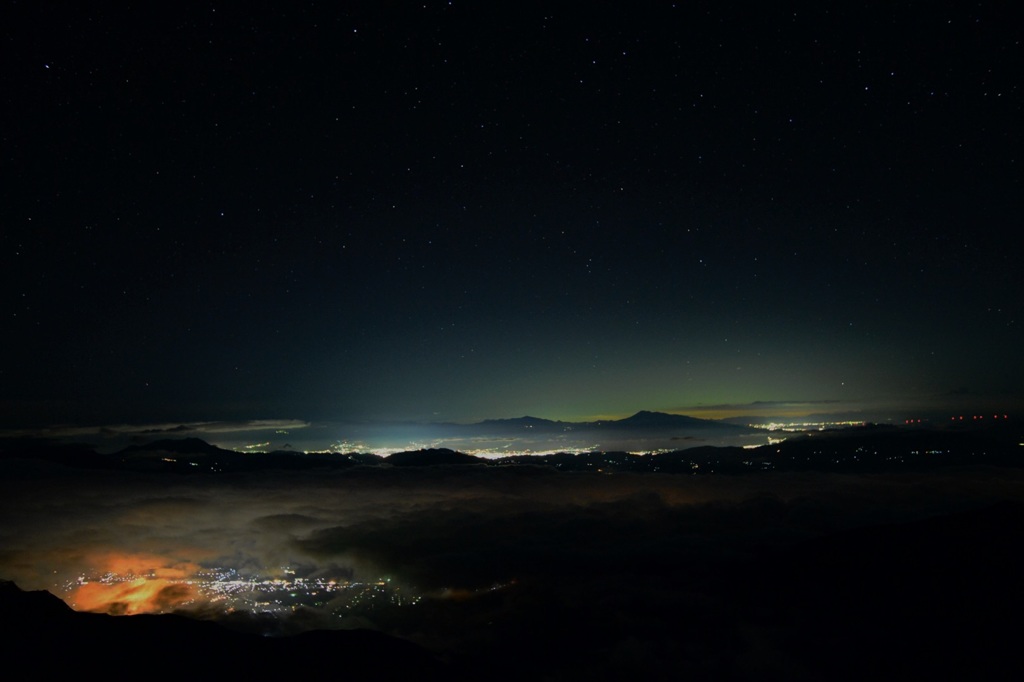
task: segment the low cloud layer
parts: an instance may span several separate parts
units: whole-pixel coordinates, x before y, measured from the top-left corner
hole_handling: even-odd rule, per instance
[[[661,650],[687,627],[672,614],[685,613],[713,620],[730,609],[703,590],[721,571],[741,564],[755,566],[773,551],[838,530],[925,518],[1020,497],[1022,477],[1018,472],[960,471],[955,473],[866,476],[816,474],[719,477],[571,474],[531,467],[367,468],[312,474],[269,472],[244,476],[153,476],[84,472],[26,463],[10,463],[0,485],[0,575],[28,589],[48,589],[80,608],[117,614],[185,610],[268,629],[267,617],[255,613],[227,615],[183,580],[211,568],[231,568],[241,576],[292,576],[369,582],[383,580],[417,602],[416,608],[353,610],[344,625],[376,628],[416,640],[435,649],[470,657],[493,646],[505,627],[534,628],[543,634],[583,621],[607,619],[602,642],[624,661],[677,660],[683,653]],[[320,608],[296,606],[276,632],[338,626],[327,615],[331,602]],[[95,579],[107,572],[148,577],[144,580],[102,584]],[[575,646],[597,646],[590,639]]]
[[[230,566],[244,572],[278,572],[287,565],[312,574],[344,566],[368,579],[387,572],[426,589],[479,586],[523,575],[591,571],[587,566],[665,565],[763,543],[784,542],[837,528],[918,517],[1016,493],[1016,481],[963,476],[919,475],[894,476],[780,475],[757,477],[711,477],[561,474],[537,468],[373,469],[311,474],[271,472],[247,476],[185,477],[73,472],[33,465],[6,472],[2,485],[4,519],[0,574],[35,588],[51,589],[84,573],[134,573],[166,578],[183,577],[203,566]]]

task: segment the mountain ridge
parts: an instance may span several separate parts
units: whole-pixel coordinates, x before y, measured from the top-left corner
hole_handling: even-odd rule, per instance
[[[510,418],[489,419],[465,425],[470,427],[493,426],[516,426],[526,428],[546,427],[575,428],[624,428],[628,429],[651,428],[713,428],[720,427],[726,430],[745,429],[743,426],[720,421],[657,411],[641,410],[631,415],[620,419],[601,419],[590,421],[568,421],[554,420],[526,415],[522,417]]]

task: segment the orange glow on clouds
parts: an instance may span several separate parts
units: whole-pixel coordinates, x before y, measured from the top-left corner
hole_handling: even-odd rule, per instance
[[[130,581],[106,583],[93,582],[81,584],[72,594],[70,600],[77,610],[106,613],[116,615],[130,615],[167,612],[191,602],[196,595],[192,586],[163,579],[138,578]]]
[[[77,610],[123,615],[167,612],[193,601],[197,595],[196,589],[184,582],[200,568],[196,563],[148,554],[133,554],[111,553],[92,557],[91,566],[106,577],[101,581],[91,581],[80,584],[68,596],[68,602]]]

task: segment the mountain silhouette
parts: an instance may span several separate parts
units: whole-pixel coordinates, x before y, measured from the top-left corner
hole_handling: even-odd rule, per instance
[[[425,650],[408,641],[370,630],[346,630],[314,631],[289,637],[268,637],[229,630],[214,622],[197,620],[175,614],[123,616],[75,612],[47,591],[23,591],[11,581],[0,581],[0,652],[8,672],[32,670],[32,677],[86,678],[96,676],[106,680],[138,679],[144,672],[158,672],[161,679],[222,677],[229,679],[278,680],[293,677],[298,669],[307,674],[344,670],[347,678],[380,680],[449,679],[444,666]]]
[[[470,455],[443,448],[441,449],[426,449],[394,453],[384,458],[383,462],[396,466],[423,466],[465,464],[485,464],[487,460]]]
[[[640,411],[625,419],[602,422],[597,422],[604,427],[610,427],[632,429],[648,429],[653,430],[658,429],[699,428],[720,428],[730,430],[741,428],[734,425],[724,424],[718,421],[702,419],[688,416],[649,411]]]
[[[145,456],[159,453],[171,453],[181,455],[211,455],[218,456],[239,454],[233,451],[222,449],[199,438],[191,437],[180,439],[163,439],[144,444],[129,446],[118,452],[116,456],[125,457]]]

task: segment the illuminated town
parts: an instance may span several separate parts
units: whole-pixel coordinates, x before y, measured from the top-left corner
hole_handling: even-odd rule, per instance
[[[410,606],[420,603],[422,596],[409,596],[387,578],[365,582],[342,579],[297,577],[294,570],[283,566],[283,577],[242,576],[233,568],[214,568],[202,569],[189,578],[161,578],[155,573],[140,575],[109,572],[96,576],[82,575],[59,586],[67,601],[75,609],[94,610],[112,603],[128,603],[116,611],[126,614],[164,612],[186,609],[202,604],[215,606],[217,611],[224,613],[246,611],[255,614],[283,616],[305,607],[320,608],[340,619],[348,615],[363,614],[383,606]],[[166,605],[153,598],[153,594],[169,587],[178,588],[177,593],[188,596]],[[97,587],[109,601],[99,604],[85,596],[93,592],[89,587]]]

